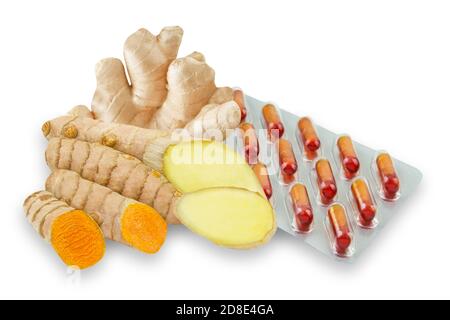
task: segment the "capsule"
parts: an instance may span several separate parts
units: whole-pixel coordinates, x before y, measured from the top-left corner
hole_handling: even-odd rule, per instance
[[[392,159],[389,154],[383,153],[378,156],[376,161],[380,179],[384,195],[388,199],[394,199],[397,197],[400,187],[400,182],[393,163]]]
[[[294,214],[295,222],[297,229],[301,232],[306,232],[310,231],[313,221],[313,212],[306,187],[302,184],[297,183],[293,186],[290,191],[290,195]]]
[[[342,167],[346,178],[349,179],[353,178],[357,173],[360,167],[360,163],[353,145],[351,138],[348,136],[342,136],[338,139],[337,144],[341,161]]]
[[[260,163],[258,163],[252,166],[253,170],[257,177],[262,187],[267,198],[270,199],[272,195],[272,187],[269,176],[267,168],[264,164]]]
[[[334,246],[336,251],[339,255],[345,255],[350,246],[352,242],[352,234],[346,214],[343,206],[339,204],[333,204],[328,210],[328,219],[331,226],[331,229],[334,242]]]
[[[279,115],[277,110],[275,106],[271,104],[268,104],[264,106],[262,111],[269,134],[270,139],[273,141],[280,137],[284,134],[284,126]]]
[[[240,89],[236,89],[234,90],[233,91],[233,99],[238,105],[240,109],[241,113],[241,121],[245,120],[245,119],[247,115],[247,110],[245,104],[245,99],[243,91]]]
[[[278,143],[279,159],[280,164],[280,168],[283,174],[290,176],[294,175],[297,171],[298,165],[297,167],[297,162],[293,151],[291,143],[288,140],[284,139],[280,139]]]
[[[241,123],[240,127],[242,134],[244,143],[244,147],[245,155],[246,159],[249,164],[253,164],[257,162],[257,158],[259,154],[259,144],[255,129],[253,125],[249,123]]]
[[[360,223],[364,226],[370,226],[375,218],[377,210],[373,199],[368,186],[364,179],[357,179],[352,183],[351,188],[352,194],[354,199],[356,203],[359,214],[359,219]]]
[[[335,179],[332,170],[331,166],[328,160],[324,159],[320,159],[316,164],[316,168],[317,180],[321,198],[323,203],[327,204],[331,202],[335,197],[337,193],[337,187]]]
[[[306,117],[302,117],[298,122],[298,127],[300,135],[301,140],[308,158],[314,158],[321,145],[321,143],[313,124],[310,118]]]

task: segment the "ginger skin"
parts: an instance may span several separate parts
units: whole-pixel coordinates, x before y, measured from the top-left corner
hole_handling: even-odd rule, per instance
[[[169,65],[176,58],[183,34],[183,30],[179,27],[165,27],[157,37],[145,29],[140,29],[129,37],[124,44],[124,51],[125,63],[130,77],[131,85],[128,82],[124,66],[119,59],[110,58],[100,61],[96,66],[97,88],[92,101],[92,109],[96,118],[108,122],[125,123],[145,127],[155,111],[162,105],[167,96],[166,81],[166,76]]]
[[[124,46],[125,68],[123,63],[118,59],[108,58],[97,63],[96,68],[97,87],[92,102],[92,109],[94,118],[107,122],[129,124],[144,128],[167,130],[181,129],[187,126],[192,127],[191,121],[195,118],[197,123],[204,117],[196,117],[206,105],[216,104],[218,109],[225,103],[233,100],[233,92],[230,87],[217,88],[215,84],[215,72],[206,62],[204,57],[200,52],[195,52],[185,57],[176,59],[183,33],[182,29],[178,27],[167,27],[162,30],[159,35],[155,36],[145,29],[140,29],[127,39]],[[209,111],[209,118],[216,117],[217,129],[222,130],[236,128],[235,111],[225,107],[219,111]],[[208,124],[199,127],[210,127],[211,120]],[[127,70],[131,84],[127,80]]]

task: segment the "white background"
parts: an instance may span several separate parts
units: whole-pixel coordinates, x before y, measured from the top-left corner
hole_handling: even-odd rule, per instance
[[[0,197],[0,298],[151,298],[156,299],[237,298],[255,299],[342,298],[450,298],[450,161],[448,125],[450,102],[450,7],[447,1],[203,1],[77,1],[70,2],[54,1],[0,1],[0,106],[1,110]],[[163,25],[181,25],[186,30],[180,54],[184,55],[196,50],[204,53],[209,63],[215,68],[219,85],[241,86],[249,94],[262,100],[274,100],[283,108],[300,115],[311,115],[320,124],[334,131],[351,133],[356,140],[374,148],[387,149],[396,157],[421,169],[425,178],[415,195],[398,213],[373,245],[352,265],[336,263],[280,231],[267,246],[249,251],[234,251],[216,247],[181,227],[172,227],[163,250],[157,255],[147,256],[121,245],[108,243],[105,257],[97,266],[82,273],[79,279],[69,275],[50,246],[41,240],[24,218],[21,205],[26,196],[42,187],[48,173],[43,156],[46,143],[40,132],[40,126],[46,120],[62,114],[75,104],[89,104],[95,87],[94,66],[97,60],[109,56],[121,57],[123,40],[141,26],[157,33]]]

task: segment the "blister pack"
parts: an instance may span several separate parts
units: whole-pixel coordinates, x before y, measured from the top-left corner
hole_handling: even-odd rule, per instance
[[[277,221],[279,228],[326,254],[341,260],[350,261],[363,251],[418,185],[423,175],[419,170],[392,157],[388,152],[373,150],[354,141],[350,135],[333,133],[315,124],[310,117],[299,117],[281,109],[275,103],[265,103],[245,95],[240,89],[235,89],[235,100],[240,106],[244,119],[236,138],[235,148],[244,155],[258,177],[266,194],[277,214]]]

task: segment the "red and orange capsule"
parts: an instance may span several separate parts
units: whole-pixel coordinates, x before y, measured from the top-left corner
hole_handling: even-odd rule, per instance
[[[247,110],[245,104],[245,97],[243,91],[240,89],[237,89],[233,90],[233,100],[236,102],[240,109],[241,113],[241,121],[244,121],[247,115]]]
[[[281,120],[281,118],[275,106],[271,104],[267,104],[262,108],[263,115],[269,135],[270,139],[274,141],[278,138],[282,137],[284,133],[284,126]]]
[[[253,164],[257,162],[257,160],[259,153],[259,144],[255,129],[253,125],[249,123],[245,122],[240,125],[241,130],[243,138],[245,155],[246,159],[249,164]]]
[[[272,195],[272,186],[270,180],[270,179],[267,168],[264,164],[260,163],[256,163],[252,168],[260,183],[262,187],[267,198],[270,199]]]
[[[281,170],[284,175],[290,176],[294,175],[297,171],[298,167],[297,163],[291,143],[288,140],[284,139],[279,139],[278,144],[279,159],[280,167]]]
[[[366,227],[371,226],[376,215],[377,209],[367,183],[364,179],[358,178],[352,183],[351,188],[352,194],[356,204],[358,210],[359,216],[359,221],[361,225]]]
[[[343,206],[339,204],[333,204],[328,210],[328,219],[330,224],[336,252],[339,255],[345,255],[350,247],[352,242],[352,234],[345,210]]]
[[[353,145],[352,139],[348,136],[342,136],[338,139],[337,144],[338,148],[341,162],[345,177],[349,179],[353,178],[358,172],[360,168],[360,163]]]
[[[395,199],[398,195],[400,188],[400,181],[396,172],[392,159],[388,153],[382,153],[377,157],[376,162],[377,166],[381,184],[383,191],[385,199]]]
[[[294,214],[295,223],[299,232],[310,232],[314,218],[313,213],[308,194],[306,187],[303,185],[298,183],[293,186],[290,191],[290,195]]]
[[[335,197],[337,193],[337,185],[333,173],[331,166],[328,160],[324,159],[321,159],[317,161],[315,168],[316,168],[317,180],[319,190],[322,202],[326,204],[330,203]]]
[[[302,117],[298,122],[298,128],[301,140],[303,144],[305,153],[308,159],[312,159],[316,156],[321,144],[320,140],[312,122],[310,118],[306,117]]]

